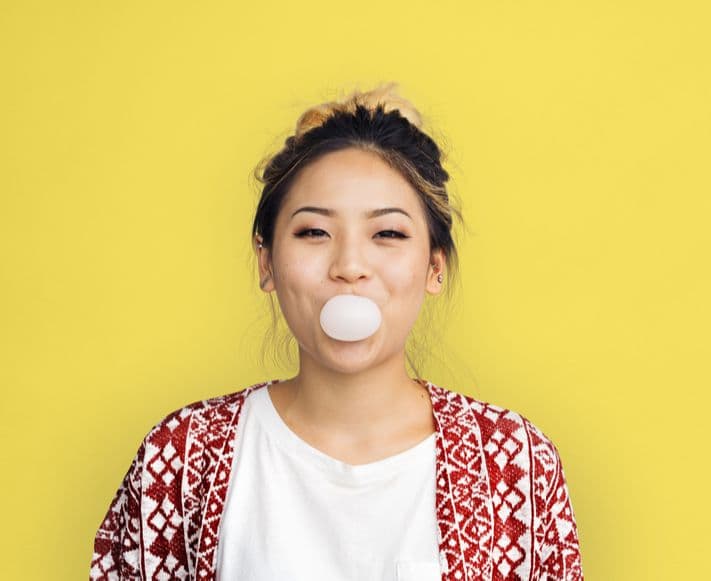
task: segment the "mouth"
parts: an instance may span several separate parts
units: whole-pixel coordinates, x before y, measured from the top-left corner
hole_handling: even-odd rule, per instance
[[[364,340],[375,334],[382,324],[382,316],[378,305],[368,297],[352,294],[342,294],[331,297],[323,306],[320,312],[319,320],[322,330],[330,337],[337,340],[350,342]]]

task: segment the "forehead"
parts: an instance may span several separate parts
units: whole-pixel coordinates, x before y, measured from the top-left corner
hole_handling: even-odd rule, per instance
[[[306,203],[314,203],[338,210],[373,208],[377,206],[397,205],[414,210],[420,205],[418,194],[405,177],[396,169],[392,167],[376,153],[353,148],[327,153],[301,170],[292,184],[284,201],[284,208],[290,208]]]

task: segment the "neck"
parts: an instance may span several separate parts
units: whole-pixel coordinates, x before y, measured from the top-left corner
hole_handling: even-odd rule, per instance
[[[302,355],[300,371],[295,377],[280,382],[270,390],[276,408],[287,423],[296,426],[308,426],[309,431],[342,435],[353,440],[366,440],[379,437],[385,432],[402,429],[410,423],[432,412],[428,391],[422,384],[411,378],[405,372],[404,355],[356,373],[343,373],[317,365],[307,356]]]

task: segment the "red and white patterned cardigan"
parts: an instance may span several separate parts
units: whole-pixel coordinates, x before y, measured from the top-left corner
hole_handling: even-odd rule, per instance
[[[536,427],[522,415],[424,381],[419,380],[429,390],[436,422],[436,504],[442,581],[498,581],[503,580],[578,581],[583,579],[576,523],[557,447]],[[234,455],[234,438],[242,404],[251,392],[281,380],[276,379],[247,387],[242,391],[193,403],[165,416],[145,437],[96,534],[90,572],[90,580],[143,579],[215,580],[217,542]]]

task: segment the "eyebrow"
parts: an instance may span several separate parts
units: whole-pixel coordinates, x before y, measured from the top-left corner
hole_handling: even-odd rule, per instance
[[[403,214],[414,221],[410,215],[403,209],[396,207],[385,207],[364,212],[362,217],[369,218],[373,218],[394,212]],[[292,218],[297,214],[301,212],[311,212],[331,217],[337,215],[336,211],[326,208],[311,206],[304,206],[292,213],[291,218]]]

